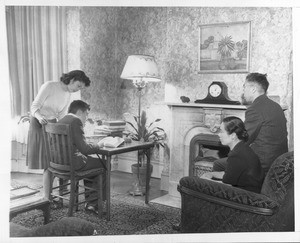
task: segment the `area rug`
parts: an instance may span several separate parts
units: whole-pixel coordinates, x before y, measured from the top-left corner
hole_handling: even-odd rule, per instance
[[[97,235],[130,235],[153,234],[171,234],[178,233],[178,231],[173,230],[172,226],[178,224],[180,221],[180,209],[153,203],[146,204],[141,200],[128,194],[121,194],[112,192],[111,199],[111,220],[107,222],[106,218],[100,219],[94,214],[86,212],[83,207],[79,207],[79,211],[74,212],[73,216],[84,219],[92,223],[97,231]],[[34,228],[43,225],[43,213],[39,210],[33,210],[28,212],[20,214],[13,218],[12,222],[19,224],[28,228]],[[51,220],[55,221],[66,216],[67,214],[68,207],[64,206],[63,208],[55,209],[51,209]]]

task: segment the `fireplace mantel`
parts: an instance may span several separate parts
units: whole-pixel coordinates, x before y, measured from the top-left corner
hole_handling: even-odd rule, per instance
[[[218,108],[223,109],[240,110],[246,110],[247,108],[247,106],[243,105],[235,105],[219,104],[215,104],[197,103],[184,103],[168,102],[164,102],[164,104],[170,107],[183,107],[208,108]],[[285,111],[288,109],[287,105],[281,105],[279,102],[278,104],[282,107],[283,111]]]
[[[198,103],[180,103],[166,102],[165,104],[169,106],[170,107],[183,107],[208,108],[215,108],[224,109],[241,110],[246,110],[247,108],[246,106],[242,105],[235,105],[217,104],[208,104],[202,103],[204,104]]]

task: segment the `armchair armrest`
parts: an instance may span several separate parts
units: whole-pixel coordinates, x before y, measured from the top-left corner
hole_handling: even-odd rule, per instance
[[[194,177],[188,176],[181,179],[178,186],[178,191],[201,199],[225,206],[249,212],[258,214],[267,215],[272,215],[279,205],[277,202],[262,194],[255,193],[225,184],[204,179],[198,177]]]

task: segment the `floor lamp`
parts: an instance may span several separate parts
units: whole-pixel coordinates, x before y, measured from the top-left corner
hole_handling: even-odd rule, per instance
[[[159,75],[158,70],[157,64],[153,56],[145,55],[129,55],[123,69],[121,76],[122,79],[126,79],[131,80],[138,91],[138,127],[140,127],[141,121],[141,102],[142,90],[148,82],[158,82],[162,80]],[[138,167],[138,182],[130,192],[134,195],[141,195],[143,194],[140,183],[140,179],[139,166]],[[138,161],[139,164],[139,158]]]

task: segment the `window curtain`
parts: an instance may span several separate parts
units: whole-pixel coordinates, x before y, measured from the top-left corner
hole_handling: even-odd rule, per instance
[[[66,11],[65,7],[33,6],[6,6],[6,15],[8,46],[9,66],[10,82],[12,118],[27,115],[30,109],[31,104],[37,93],[41,85],[48,80],[58,80],[64,71],[66,72],[67,65],[66,28]]]

